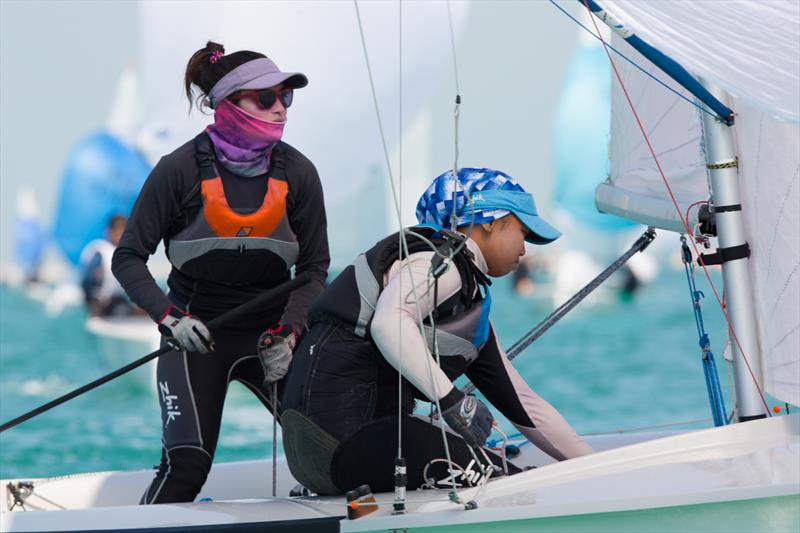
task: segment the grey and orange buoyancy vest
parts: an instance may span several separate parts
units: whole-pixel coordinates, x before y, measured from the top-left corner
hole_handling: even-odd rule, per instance
[[[370,326],[378,299],[384,288],[384,275],[400,257],[398,237],[397,232],[379,242],[369,250],[359,255],[328,287],[312,306],[310,310],[310,320],[338,324],[362,338],[370,338]],[[461,289],[434,309],[435,333],[440,356],[451,359],[454,355],[464,359],[455,365],[457,373],[476,358],[489,337],[489,312],[491,301],[488,286],[492,283],[475,264],[467,247],[463,246],[453,258],[453,262],[461,277]],[[448,246],[455,248],[458,244],[449,237],[428,226],[419,226],[408,229],[423,236],[441,249]],[[407,233],[408,254],[425,251],[432,251],[430,245],[414,235]],[[427,343],[433,354],[434,328],[427,318],[423,324]]]
[[[267,278],[274,281],[278,272],[281,279],[289,279],[289,270],[294,264],[299,252],[298,241],[290,226],[286,210],[287,185],[284,158],[274,151],[266,192],[261,206],[253,211],[229,207],[210,137],[205,132],[195,138],[196,155],[200,173],[201,208],[192,222],[167,241],[167,256],[173,266],[187,276],[196,279],[230,285],[261,285]]]

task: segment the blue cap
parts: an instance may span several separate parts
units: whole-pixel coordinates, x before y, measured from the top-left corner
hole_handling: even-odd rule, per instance
[[[458,183],[453,178],[453,171],[448,171],[437,177],[423,194],[417,204],[416,215],[419,222],[449,227],[453,209],[453,193],[455,189],[456,213],[456,223],[457,227],[486,223],[503,217],[513,212],[529,231],[526,241],[535,244],[547,244],[558,238],[562,234],[538,215],[533,196],[527,192],[510,176],[500,171],[486,168],[463,168],[458,171]]]

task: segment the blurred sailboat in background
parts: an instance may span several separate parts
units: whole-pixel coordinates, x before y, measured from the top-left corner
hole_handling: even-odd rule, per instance
[[[139,95],[136,89],[136,70],[130,65],[122,74],[107,125],[85,136],[71,149],[64,166],[52,232],[53,241],[73,267],[78,265],[81,252],[91,240],[104,238],[107,225],[111,217],[119,214],[127,216],[150,170],[151,166],[137,149],[134,142],[138,119],[134,111]]]
[[[38,213],[36,195],[31,188],[24,186],[18,190],[18,212],[15,224],[15,259],[21,273],[7,281],[30,298],[41,302],[46,313],[55,316],[66,308],[84,305],[85,297],[80,285],[82,253],[91,242],[105,239],[109,220],[116,215],[127,216],[151,167],[136,146],[136,140],[141,123],[141,90],[135,65],[129,63],[120,77],[106,124],[82,138],[72,147],[64,164],[54,219],[51,227],[46,229]],[[122,366],[143,353],[157,348],[159,334],[147,316],[90,316],[86,322],[87,331],[98,337],[102,352],[111,368]],[[158,279],[166,276],[165,262],[157,259],[150,263]]]
[[[80,254],[91,241],[104,238],[107,225],[112,216],[119,214],[127,215],[151,167],[137,150],[134,141],[139,122],[139,114],[136,110],[136,102],[139,97],[135,67],[129,66],[121,75],[106,125],[85,136],[71,148],[64,164],[52,225],[47,229],[41,220],[36,195],[32,188],[22,185],[18,191],[17,218],[15,224],[15,266],[8,267],[12,274],[3,281],[12,285],[21,286],[28,296],[43,303],[48,314],[59,314],[65,307],[80,305],[84,299],[78,283]]]
[[[609,62],[601,43],[582,29],[578,28],[578,40],[567,70],[553,120],[554,176],[553,198],[556,224],[564,235],[555,244],[555,258],[550,268],[553,282],[553,306],[559,305],[585,285],[604,267],[622,253],[643,229],[641,225],[620,217],[607,216],[596,209],[594,199],[597,182],[609,174],[609,138],[613,144],[611,132],[611,115],[612,75]],[[652,249],[637,254],[594,295],[594,301],[616,302],[619,298],[630,297],[639,285],[653,280],[659,270]],[[579,20],[591,27],[591,16],[582,9]],[[611,31],[604,26],[600,29],[608,39]]]
[[[19,271],[19,282],[25,282],[30,283],[38,281],[40,266],[46,240],[46,233],[41,220],[33,189],[29,185],[17,189],[17,203],[16,216],[14,224],[15,250],[15,255]]]

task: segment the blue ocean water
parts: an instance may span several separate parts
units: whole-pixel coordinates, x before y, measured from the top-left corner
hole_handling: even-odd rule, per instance
[[[629,303],[612,298],[576,309],[515,360],[514,364],[533,389],[556,406],[581,434],[701,419],[710,427],[710,412],[686,281],[683,272],[665,270],[653,283],[642,288]],[[39,477],[90,471],[148,468],[157,463],[160,451],[160,421],[154,387],[146,369],[120,378],[3,433],[0,437],[0,478]],[[0,286],[0,418],[3,422],[113,370],[97,339],[83,328],[86,316],[82,309],[72,308],[57,316],[46,316],[42,304],[26,297],[22,291]],[[216,461],[227,461],[270,457],[273,420],[256,399],[237,383],[229,391]],[[517,297],[511,290],[510,280],[500,279],[494,284],[492,317],[500,340],[508,347],[551,311],[542,299]],[[717,361],[727,407],[731,408],[728,377],[723,360],[724,318],[711,297],[705,301],[704,313]],[[702,278],[697,284],[710,296],[711,292]]]

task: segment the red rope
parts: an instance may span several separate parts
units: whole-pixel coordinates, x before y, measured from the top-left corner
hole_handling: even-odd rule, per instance
[[[686,215],[685,219],[686,217],[687,225],[690,218],[690,213],[692,208],[699,205],[703,204],[707,204],[710,203],[706,200],[702,200],[693,203],[687,208]]]
[[[755,376],[746,354],[742,347],[729,316],[705,264],[692,231],[678,204],[671,187],[659,162],[646,132],[616,66],[601,32],[588,4],[587,0],[583,0],[596,31],[612,66],[616,77],[623,91],[650,152],[656,165],[683,226],[689,236],[695,253],[711,287],[720,308],[729,327],[730,332],[744,360],[750,375],[758,391],[766,412],[767,416],[772,416],[762,391]]]

